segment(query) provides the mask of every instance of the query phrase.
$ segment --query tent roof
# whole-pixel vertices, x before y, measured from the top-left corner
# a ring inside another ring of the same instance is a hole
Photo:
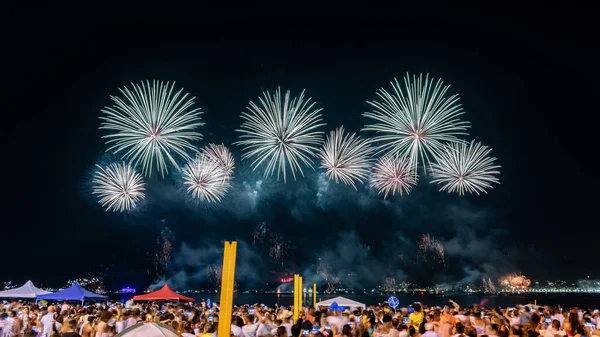
[[[116,337],[176,337],[180,336],[177,332],[170,327],[164,324],[158,323],[149,323],[141,322],[127,328],[117,335]]]
[[[0,298],[35,298],[40,295],[46,294],[50,294],[52,292],[45,291],[38,288],[34,286],[32,282],[29,280],[22,286],[17,288],[4,291],[0,291]]]
[[[86,290],[77,284],[74,285],[66,289],[57,292],[44,295],[41,295],[37,297],[40,301],[41,299],[50,300],[76,300],[80,301],[89,300],[97,300],[106,299],[109,297],[103,295],[97,294]]]
[[[133,299],[136,300],[146,300],[150,301],[167,300],[174,300],[188,302],[194,302],[195,299],[181,295],[170,289],[168,285],[164,285],[160,290],[150,293],[142,295],[134,296]]]
[[[316,303],[317,307],[322,306],[330,306],[335,302],[340,306],[350,307],[355,308],[359,307],[362,308],[366,308],[365,304],[345,298],[340,296]]]

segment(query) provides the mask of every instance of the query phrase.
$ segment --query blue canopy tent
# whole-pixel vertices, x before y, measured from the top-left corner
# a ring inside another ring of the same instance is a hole
[[[101,300],[106,299],[109,297],[99,294],[93,293],[84,289],[76,283],[74,285],[64,290],[48,294],[40,295],[37,298],[37,300],[68,300],[75,301],[75,300],[83,302],[87,300]]]

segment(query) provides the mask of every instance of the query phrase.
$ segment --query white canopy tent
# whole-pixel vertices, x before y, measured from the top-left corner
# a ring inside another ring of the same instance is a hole
[[[127,328],[117,335],[115,337],[180,337],[181,335],[179,334],[170,327],[160,323],[146,323],[142,322]]]
[[[33,299],[40,295],[46,294],[50,294],[52,292],[45,291],[35,287],[31,281],[27,281],[23,286],[17,288],[4,291],[0,291],[0,298],[26,298]]]
[[[328,299],[324,301],[318,302],[316,304],[317,307],[323,306],[327,307],[331,306],[334,302],[339,306],[343,306],[350,309],[359,308],[365,309],[366,305],[362,303],[358,302],[342,297],[336,297],[334,298]]]

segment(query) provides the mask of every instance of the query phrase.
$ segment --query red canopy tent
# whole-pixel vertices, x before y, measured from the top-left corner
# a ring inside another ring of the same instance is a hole
[[[181,295],[170,289],[168,285],[164,285],[162,289],[154,292],[142,295],[138,295],[133,297],[134,300],[158,301],[163,300],[169,300],[173,301],[174,300],[179,301],[190,302],[194,302],[195,299]]]

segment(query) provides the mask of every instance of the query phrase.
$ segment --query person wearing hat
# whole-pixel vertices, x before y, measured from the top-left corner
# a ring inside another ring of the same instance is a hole
[[[292,336],[292,324],[291,320],[293,316],[293,312],[285,309],[282,309],[278,315],[278,320],[279,318],[282,322],[281,326],[286,328],[287,336]]]

